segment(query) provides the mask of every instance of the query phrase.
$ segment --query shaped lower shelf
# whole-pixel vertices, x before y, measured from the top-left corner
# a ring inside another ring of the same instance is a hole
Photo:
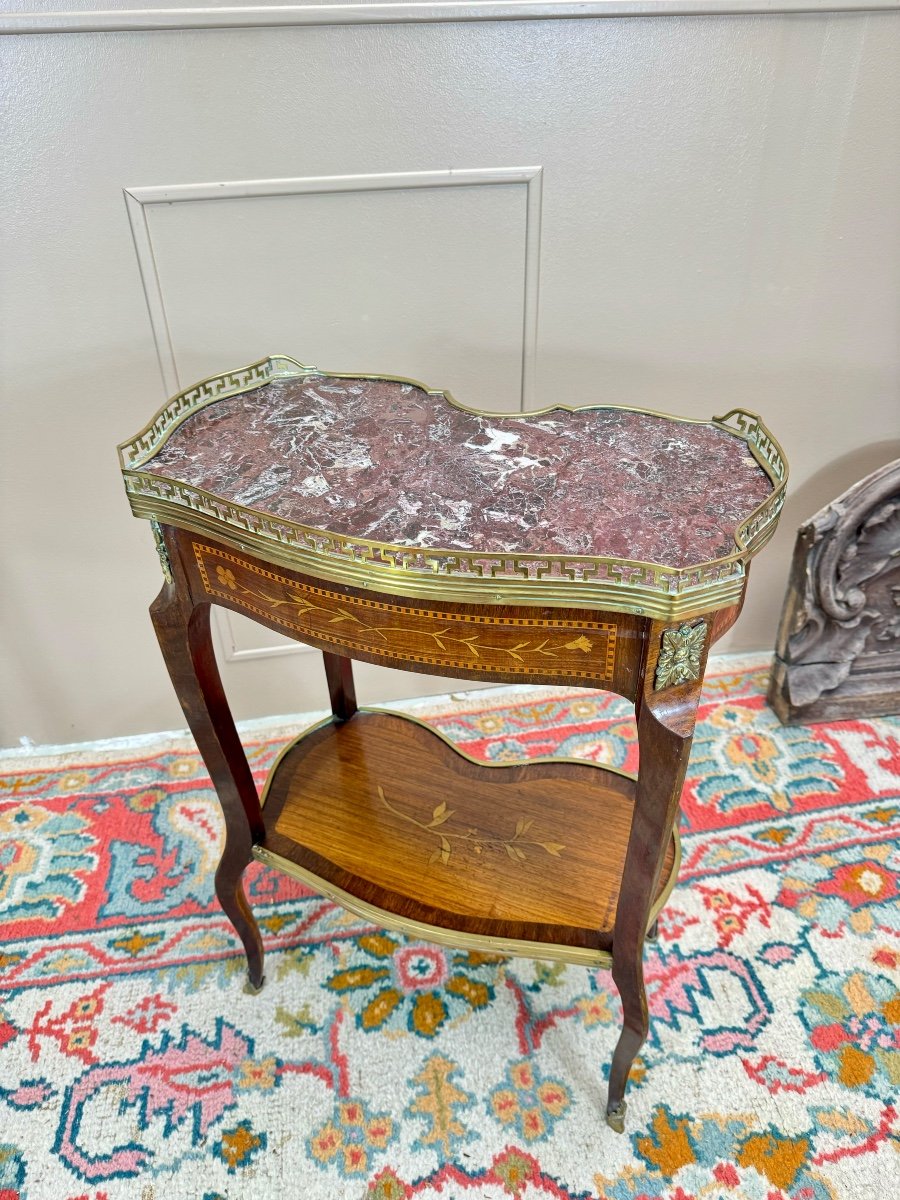
[[[418,937],[458,947],[608,966],[622,870],[631,824],[636,780],[598,765],[563,759],[488,766],[467,757],[432,729],[400,714],[361,710],[343,725],[330,720],[301,735],[276,761],[264,794],[265,840],[253,849],[255,857],[294,876],[373,923]],[[676,833],[672,835],[650,921],[662,906],[674,882],[680,856]]]

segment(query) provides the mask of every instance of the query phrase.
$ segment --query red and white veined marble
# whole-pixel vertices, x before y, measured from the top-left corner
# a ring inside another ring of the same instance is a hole
[[[714,427],[612,408],[552,412],[539,417],[476,416],[409,383],[314,376],[272,382],[245,394],[216,402],[188,418],[142,470],[205,490],[234,503],[313,528],[394,545],[494,553],[553,554],[631,558],[680,568],[733,553],[735,528],[771,493],[772,484],[740,438]]]

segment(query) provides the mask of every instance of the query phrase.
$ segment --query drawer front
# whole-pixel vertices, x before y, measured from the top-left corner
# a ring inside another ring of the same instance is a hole
[[[215,600],[318,647],[397,664],[407,663],[475,674],[555,676],[585,683],[612,681],[616,662],[617,624],[584,617],[504,615],[504,609],[423,607],[420,601],[395,601],[340,590],[326,582],[314,582],[259,564],[219,547],[195,541],[191,543],[204,593]]]

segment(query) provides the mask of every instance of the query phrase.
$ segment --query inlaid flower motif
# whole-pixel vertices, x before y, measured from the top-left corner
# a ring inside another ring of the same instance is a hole
[[[810,1041],[822,1068],[848,1088],[894,1092],[900,1081],[900,992],[887,977],[855,972],[848,976],[827,975],[818,985],[803,992],[800,1015],[809,1033]]]
[[[505,852],[512,861],[526,861],[529,853],[535,847],[557,857],[567,848],[562,843],[547,841],[531,836],[536,820],[521,816],[505,838],[490,836],[476,828],[448,825],[456,815],[456,810],[448,808],[446,801],[441,801],[433,808],[430,820],[426,823],[409,812],[397,807],[388,799],[382,786],[378,785],[377,790],[380,801],[393,815],[419,829],[435,839],[428,865],[439,863],[448,865],[455,845],[480,855],[486,851]]]
[[[534,1064],[526,1059],[509,1066],[506,1073],[511,1086],[499,1086],[491,1092],[488,1100],[489,1110],[496,1119],[505,1125],[514,1125],[519,1136],[529,1142],[544,1138],[550,1133],[554,1125],[570,1106],[571,1100],[569,1092],[565,1085],[556,1080],[544,1079]]]
[[[216,571],[216,575],[219,584],[232,590],[236,590],[237,584],[233,571],[230,569],[217,564]]]
[[[352,1178],[364,1177],[368,1174],[372,1159],[386,1147],[395,1136],[393,1121],[385,1114],[371,1115],[363,1101],[349,1100],[338,1104],[331,1118],[309,1139],[308,1148],[310,1155],[317,1164],[324,1167],[337,1160],[345,1176]]]
[[[327,980],[326,987],[340,993],[371,993],[367,1003],[361,1006],[362,997],[354,997],[358,1026],[367,1032],[388,1027],[403,1028],[420,1037],[434,1038],[448,1019],[488,1006],[494,995],[494,983],[501,958],[492,955],[448,951],[434,945],[412,942],[382,934],[369,934],[353,940],[360,956],[357,964],[344,967]]]
[[[564,649],[579,650],[585,653],[589,653],[592,649],[594,644],[584,635],[565,644]]]

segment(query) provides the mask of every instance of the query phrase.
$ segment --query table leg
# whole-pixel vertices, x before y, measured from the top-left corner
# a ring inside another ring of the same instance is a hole
[[[176,541],[170,533],[166,538],[172,581],[166,583],[149,610],[164,659],[186,718],[215,787],[225,817],[226,840],[215,878],[215,888],[220,904],[239,935],[247,956],[250,988],[258,991],[263,982],[263,947],[260,933],[241,884],[243,872],[251,860],[253,843],[262,838],[263,826],[258,794],[222,686],[210,635],[210,603],[195,604],[179,560]]]
[[[340,724],[348,720],[357,712],[357,706],[352,669],[352,660],[346,656],[323,651],[323,657],[332,710],[335,718]]]
[[[700,680],[653,692],[651,670],[644,691],[638,702],[638,732],[640,764],[633,822],[625,863],[613,940],[613,977],[619,991],[623,1008],[623,1027],[611,1064],[608,1093],[607,1122],[617,1132],[623,1132],[626,1106],[624,1094],[629,1072],[648,1032],[648,1014],[643,974],[643,950],[650,910],[678,808],[690,752],[701,685]]]

